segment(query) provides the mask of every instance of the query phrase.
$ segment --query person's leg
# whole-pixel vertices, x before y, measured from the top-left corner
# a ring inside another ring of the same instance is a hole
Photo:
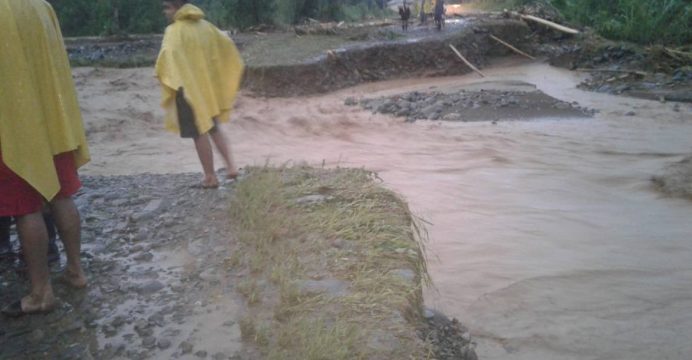
[[[12,254],[12,247],[10,241],[10,233],[11,217],[0,217],[0,257],[8,256]]]
[[[59,250],[57,244],[57,235],[55,225],[52,217],[50,212],[44,211],[43,214],[44,222],[45,222],[48,234],[48,262],[52,263],[60,260],[60,255]]]
[[[70,196],[66,198],[57,198],[50,202],[51,211],[61,239],[63,243],[67,257],[67,266],[65,272],[65,280],[74,287],[79,288],[84,288],[87,284],[87,280],[82,268],[80,259],[81,247],[81,233],[80,214],[74,202]]]
[[[204,134],[194,138],[194,141],[197,153],[203,168],[204,176],[202,183],[202,187],[218,187],[219,183],[214,170],[214,161],[211,143],[209,138],[209,134]]]
[[[223,132],[217,127],[216,127],[210,131],[211,137],[217,149],[221,155],[225,162],[227,175],[229,179],[235,179],[238,175],[238,171],[235,165],[233,158],[231,149],[230,144]]]
[[[17,228],[24,252],[24,256],[28,267],[28,272],[31,285],[30,294],[21,300],[21,312],[28,313],[46,311],[50,310],[54,305],[55,301],[50,281],[46,255],[47,251],[48,237],[46,228],[40,211],[35,213],[18,217],[17,220]]]

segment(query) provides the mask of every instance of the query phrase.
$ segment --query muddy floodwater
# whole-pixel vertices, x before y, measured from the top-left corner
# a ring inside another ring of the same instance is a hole
[[[460,319],[474,333],[480,359],[691,359],[692,351],[692,201],[663,197],[649,182],[668,165],[692,153],[692,107],[688,104],[662,103],[586,92],[575,89],[581,75],[543,65],[511,61],[486,69],[485,80],[472,75],[462,77],[412,80],[369,84],[322,96],[281,99],[241,98],[232,123],[224,127],[232,140],[240,165],[307,163],[320,166],[363,167],[377,171],[386,184],[406,197],[414,211],[428,222],[430,268],[437,290],[427,291],[427,304]],[[95,160],[83,172],[93,175],[184,172],[200,170],[192,144],[161,131],[158,89],[149,69],[126,70],[79,69],[75,72]],[[343,104],[346,98],[371,98],[413,91],[455,91],[464,87],[496,89],[516,85],[516,81],[532,84],[554,98],[598,111],[593,117],[558,118],[544,117],[522,121],[445,122],[419,121],[414,123]]]

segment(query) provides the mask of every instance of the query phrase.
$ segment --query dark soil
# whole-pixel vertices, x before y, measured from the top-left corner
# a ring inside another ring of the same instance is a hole
[[[148,66],[153,66],[161,48],[162,36],[158,35],[152,35],[150,36],[139,36],[115,38],[72,38],[65,41],[69,57],[73,66],[100,66],[124,68]]]
[[[679,162],[670,165],[665,169],[663,174],[652,179],[653,183],[662,191],[668,195],[686,198],[692,200],[692,155]]]
[[[434,345],[435,351],[435,359],[440,360],[477,360],[478,357],[475,351],[475,343],[471,341],[469,330],[459,323],[457,319],[450,319],[443,314],[431,309],[425,309],[425,322],[427,326],[421,328],[419,331],[421,338],[425,339]]]
[[[517,120],[550,117],[555,118],[592,116],[594,111],[580,107],[577,103],[570,103],[558,100],[539,91],[493,90],[462,90],[453,93],[437,92],[415,92],[384,98],[360,100],[360,105],[376,113],[390,114],[400,117],[404,117],[409,121],[424,120],[467,121],[494,121]],[[354,105],[358,103],[354,98],[346,101],[346,105]]]

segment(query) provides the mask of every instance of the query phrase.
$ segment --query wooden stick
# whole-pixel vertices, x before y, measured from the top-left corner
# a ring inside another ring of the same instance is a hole
[[[647,76],[648,74],[647,72],[636,70],[623,70],[597,69],[579,68],[575,70],[577,71],[584,72],[595,72],[616,73],[620,73],[635,74],[641,76]]]
[[[529,20],[540,23],[547,26],[560,31],[571,34],[579,34],[581,31],[574,29],[552,22],[535,16],[529,15],[519,14],[519,17],[525,20]]]
[[[532,56],[518,49],[506,42],[491,34],[490,37],[496,41],[512,50],[517,53],[526,57],[530,59],[535,60],[535,57]]]
[[[467,65],[474,71],[480,75],[482,77],[486,77],[484,73],[482,72],[466,59],[452,44],[449,44],[449,46],[463,62]]]

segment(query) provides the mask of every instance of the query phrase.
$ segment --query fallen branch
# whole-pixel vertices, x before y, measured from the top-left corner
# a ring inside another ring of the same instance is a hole
[[[551,21],[546,20],[532,15],[528,15],[520,14],[515,12],[511,12],[513,16],[517,16],[524,20],[530,20],[547,26],[556,30],[564,32],[570,34],[578,34],[581,32],[575,29],[564,26]]]
[[[575,70],[577,71],[584,72],[595,72],[616,73],[620,73],[633,74],[638,75],[644,77],[650,74],[648,73],[643,71],[635,70],[626,70],[596,69],[579,68]]]
[[[535,60],[535,57],[532,56],[520,50],[506,42],[495,36],[491,34],[490,37],[496,41],[512,50],[517,53],[530,59]]]
[[[457,49],[454,45],[450,44],[449,45],[449,46],[458,57],[468,66],[482,77],[486,77],[486,75],[477,68],[464,57]]]

